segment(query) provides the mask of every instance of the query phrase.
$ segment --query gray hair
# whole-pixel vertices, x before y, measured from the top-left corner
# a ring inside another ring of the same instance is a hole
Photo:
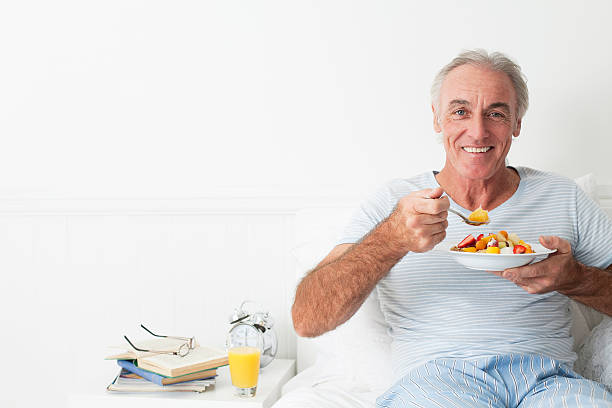
[[[526,112],[529,104],[529,99],[526,79],[519,66],[505,55],[499,52],[494,52],[490,54],[485,49],[476,49],[462,52],[449,63],[441,69],[434,79],[431,89],[431,94],[432,102],[437,112],[439,112],[440,92],[442,84],[446,77],[453,69],[466,64],[488,68],[492,70],[505,73],[510,79],[515,91],[517,100],[517,119],[521,119]]]

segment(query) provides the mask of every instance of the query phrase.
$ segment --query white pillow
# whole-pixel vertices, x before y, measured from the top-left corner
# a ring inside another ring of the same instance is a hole
[[[593,173],[588,174],[584,175],[575,179],[574,180],[583,191],[594,201],[599,205],[599,201],[597,185],[595,177]]]
[[[579,347],[578,354],[578,358],[575,364],[575,370],[585,377],[599,382],[603,384],[612,392],[612,318],[606,315],[600,324],[594,328],[590,335],[586,338],[583,344]]]
[[[576,348],[580,346],[592,329],[600,323],[603,318],[603,314],[576,301],[571,301],[570,305],[572,314],[572,334],[574,338],[574,343]],[[574,180],[581,189],[594,201],[599,204],[597,185],[594,174],[589,173]]]
[[[612,318],[578,302],[572,301],[572,312],[574,316],[572,332],[574,334],[578,357],[574,367],[576,371],[585,377],[603,383],[612,393]],[[584,192],[599,205],[597,185],[594,175],[590,173],[574,180]],[[586,326],[588,330],[580,331],[579,326]]]
[[[334,330],[315,338],[298,338],[298,363],[300,358],[309,359],[308,355],[299,354],[306,349],[314,349],[317,355],[315,364],[320,375],[319,378],[336,376],[349,382],[353,389],[360,389],[364,391],[376,391],[382,393],[392,384],[392,373],[390,351],[391,339],[387,332],[388,328],[380,308],[376,291],[374,290],[354,315],[346,322]],[[341,231],[346,225],[357,205],[350,207],[328,207],[312,208],[301,211],[297,214],[296,230],[299,241],[292,252],[297,262],[298,279],[313,268],[332,250]],[[298,371],[305,367],[303,361]]]

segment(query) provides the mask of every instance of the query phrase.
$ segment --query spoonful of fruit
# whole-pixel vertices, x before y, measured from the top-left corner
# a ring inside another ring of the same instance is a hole
[[[467,217],[455,210],[451,208],[447,210],[460,217],[465,223],[469,225],[476,226],[485,225],[489,223],[488,212],[480,207]]]

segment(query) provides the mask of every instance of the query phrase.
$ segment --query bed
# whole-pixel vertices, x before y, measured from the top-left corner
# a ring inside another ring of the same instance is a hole
[[[332,331],[314,339],[297,338],[297,358],[298,374],[283,387],[282,396],[273,408],[313,407],[324,408],[373,407],[376,398],[392,385],[390,347],[390,338],[387,334],[387,327],[379,307],[376,292],[373,292],[358,311],[349,321]],[[612,390],[612,319],[582,305],[572,302],[571,309],[573,320],[572,332],[575,341],[574,347],[579,356],[574,368],[584,376],[600,381]],[[321,206],[302,209],[297,215],[296,224],[297,243],[293,251],[297,267],[296,282],[325,256],[334,245],[334,240],[354,210],[355,205],[346,203],[333,206]],[[593,174],[575,179],[581,187],[612,216],[612,186],[597,186]]]

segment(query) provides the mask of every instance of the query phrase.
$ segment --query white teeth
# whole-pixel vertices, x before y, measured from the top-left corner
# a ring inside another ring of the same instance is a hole
[[[492,148],[490,147],[463,147],[464,150],[471,153],[482,153],[486,152]]]

